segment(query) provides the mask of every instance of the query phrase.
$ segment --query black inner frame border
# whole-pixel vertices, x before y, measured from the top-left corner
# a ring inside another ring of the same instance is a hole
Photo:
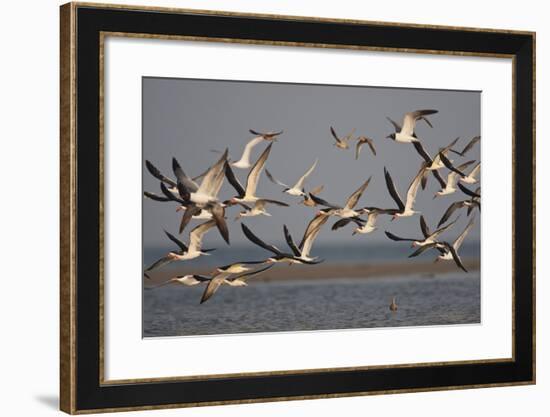
[[[80,5],[76,7],[77,35],[77,191],[77,201],[76,370],[76,410],[112,409],[209,403],[224,403],[285,398],[348,395],[359,393],[394,391],[410,391],[451,387],[526,383],[534,381],[533,250],[533,104],[534,39],[529,34],[383,25],[374,23],[364,24],[233,15],[210,15],[204,13],[114,9]],[[103,385],[99,383],[100,358],[99,263],[99,99],[99,41],[101,31],[164,35],[325,44],[440,51],[456,51],[485,54],[510,54],[515,56],[515,167],[513,180],[515,192],[514,222],[515,300],[515,330],[514,361],[502,362],[392,368],[213,378],[214,379]]]

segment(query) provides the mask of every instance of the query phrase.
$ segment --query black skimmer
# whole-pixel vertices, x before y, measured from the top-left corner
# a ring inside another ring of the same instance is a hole
[[[460,171],[464,170],[466,168],[470,165],[476,161],[472,160],[464,163],[455,168],[456,170],[449,171],[445,184],[440,191],[437,191],[433,197],[434,199],[440,196],[448,195],[456,192],[457,188],[457,184],[459,179],[460,178],[456,171]],[[466,176],[460,179],[468,178]]]
[[[291,249],[293,253],[298,259],[308,261],[316,261],[318,257],[311,257],[310,254],[313,243],[317,237],[322,227],[326,222],[328,220],[329,216],[323,213],[319,213],[309,223],[305,230],[301,241],[298,247],[295,243],[285,224],[283,228],[286,242]]]
[[[247,286],[246,279],[265,271],[274,265],[270,265],[266,267],[256,270],[238,275],[234,277],[230,277],[235,274],[228,272],[216,272],[210,277],[207,285],[200,300],[200,304],[202,304],[212,297],[216,292],[222,284],[237,287]]]
[[[397,142],[406,143],[418,142],[419,140],[416,135],[414,129],[415,131],[416,122],[423,119],[431,128],[432,126],[426,116],[434,114],[438,112],[437,110],[419,110],[412,112],[405,113],[402,126],[395,122],[389,118],[387,118],[395,128],[395,132],[386,137]]]
[[[270,172],[266,168],[266,174],[268,178],[272,182],[285,188],[283,192],[293,196],[305,196],[304,185],[305,181],[309,175],[313,172],[317,164],[318,160],[316,160],[313,164],[299,179],[292,187],[274,178]]]
[[[435,263],[439,260],[453,260],[459,268],[461,268],[464,272],[468,272],[463,263],[458,253],[459,250],[466,236],[472,227],[475,221],[475,215],[470,221],[464,230],[452,244],[447,242],[433,242],[427,245],[422,246],[408,257],[414,257],[419,255],[429,249],[435,249],[439,252],[439,256],[435,259]]]
[[[423,216],[421,214],[420,219],[420,227],[423,235],[423,239],[407,238],[400,237],[393,234],[387,231],[385,233],[388,238],[394,241],[405,241],[412,242],[411,247],[424,246],[433,243],[437,242],[437,238],[456,223],[456,220],[453,221],[444,226],[439,228],[435,231],[431,232],[427,225]]]
[[[457,201],[451,204],[447,209],[438,223],[438,227],[445,223],[452,215],[457,209],[467,208],[467,215],[470,215],[473,209],[477,207],[480,211],[481,207],[481,202],[480,187],[475,192],[470,190],[458,183],[459,189],[470,197],[469,199]]]
[[[237,195],[224,203],[228,204],[248,203],[254,203],[257,201],[262,199],[256,196],[256,192],[261,173],[263,170],[273,144],[271,143],[260,156],[249,172],[247,177],[246,188],[242,186],[229,165],[226,165],[225,170],[225,175],[230,183],[237,192]],[[268,202],[272,202],[275,200],[265,200]]]
[[[270,257],[265,260],[266,263],[278,263],[280,262],[292,264],[317,264],[323,261],[310,261],[299,257],[292,253],[287,253],[282,251],[275,246],[266,243],[260,239],[243,223],[241,225],[243,232],[248,239],[253,243],[262,248],[268,251],[273,253],[275,255]]]
[[[209,253],[215,249],[202,249],[202,241],[204,234],[210,230],[216,224],[214,220],[210,220],[195,227],[189,234],[189,246],[186,245],[181,241],[167,231],[165,233],[169,239],[179,247],[179,250],[175,251],[171,251],[166,255],[156,261],[145,269],[146,272],[156,269],[175,261],[183,261],[193,259],[203,255],[209,255]]]
[[[251,129],[248,131],[256,136],[246,144],[240,159],[237,161],[231,162],[230,165],[236,168],[247,169],[251,167],[252,165],[250,161],[251,152],[255,146],[264,141],[271,141],[276,140],[276,136],[277,136],[283,133],[283,131],[278,132],[274,132],[260,133]]]
[[[252,207],[244,203],[238,202],[237,204],[244,208],[245,210],[238,213],[234,220],[236,221],[243,217],[252,217],[260,215],[271,216],[271,214],[267,212],[266,207],[267,204],[272,204],[284,207],[288,207],[290,206],[286,203],[275,200],[265,199],[260,199],[255,202]]]
[[[345,205],[343,207],[330,203],[325,200],[310,193],[310,198],[317,204],[328,207],[322,211],[326,214],[332,215],[344,218],[354,217],[358,217],[362,214],[362,210],[354,210],[354,208],[358,202],[364,192],[370,183],[371,177],[369,177],[358,189],[353,192],[347,200]]]
[[[396,189],[394,183],[388,170],[384,167],[384,172],[387,188],[391,196],[399,208],[394,210],[392,220],[399,217],[409,217],[420,212],[413,209],[419,186],[425,172],[425,166],[423,165],[411,182],[408,188],[406,202],[404,203]],[[388,214],[391,214],[390,210],[387,210]]]

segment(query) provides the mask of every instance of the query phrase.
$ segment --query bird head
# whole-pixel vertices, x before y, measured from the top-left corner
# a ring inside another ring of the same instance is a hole
[[[396,138],[396,137],[395,133],[391,133],[390,135],[386,136],[386,139],[390,139],[395,140]]]

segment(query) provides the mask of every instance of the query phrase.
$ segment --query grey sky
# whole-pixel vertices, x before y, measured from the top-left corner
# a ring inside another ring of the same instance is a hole
[[[285,130],[274,145],[266,166],[280,181],[293,184],[318,157],[319,164],[306,183],[306,190],[324,184],[325,188],[321,196],[330,202],[341,203],[368,177],[373,176],[370,185],[359,202],[358,207],[369,205],[387,208],[396,206],[387,191],[383,174],[384,165],[389,169],[400,194],[404,199],[411,180],[419,168],[421,160],[412,145],[397,143],[385,138],[393,130],[385,116],[400,122],[405,112],[423,108],[436,109],[440,112],[430,117],[434,129],[421,122],[415,131],[431,155],[457,137],[461,138],[457,147],[461,148],[474,136],[480,134],[480,92],[290,84],[178,79],[143,78],[143,158],[150,160],[162,171],[172,177],[171,158],[175,156],[189,175],[197,175],[220,157],[210,149],[229,149],[231,159],[239,159],[244,146],[252,137],[247,130]],[[282,242],[282,225],[286,223],[297,241],[301,238],[306,225],[317,210],[296,204],[300,199],[283,194],[281,188],[270,182],[263,173],[256,194],[268,198],[280,199],[292,204],[290,208],[268,207],[274,217],[261,216],[245,219],[246,224],[256,233],[267,241]],[[180,215],[175,212],[175,204],[144,200],[143,207],[144,246],[170,246],[161,230],[177,231]],[[375,243],[386,240],[384,230],[411,237],[419,235],[418,216],[401,219],[392,223],[384,215],[377,231],[368,235],[351,237],[352,226],[333,232],[326,226],[317,242],[332,243],[356,240]],[[431,200],[439,186],[430,175],[427,189],[419,192],[416,208],[422,211],[429,225],[434,227],[450,203],[465,197],[461,192]],[[343,151],[335,148],[329,130],[331,124],[341,136],[356,128],[356,134],[369,136],[374,139],[378,155],[374,157],[365,145],[358,160],[354,160],[354,149]],[[229,208],[227,214],[232,243],[249,244],[241,231],[239,222],[232,221],[239,208]],[[159,192],[159,183],[144,169],[143,182],[144,190]],[[452,240],[465,226],[467,219],[464,213],[458,224],[447,235]],[[226,181],[220,193],[222,200],[236,194],[233,189]],[[217,232],[210,232],[205,239],[210,246],[222,243]],[[477,144],[464,160],[480,159],[480,148]],[[266,145],[261,143],[254,150],[251,160],[255,161]],[[479,221],[468,239],[479,239]],[[243,183],[249,170],[236,170],[237,174]],[[462,160],[456,154],[453,159]]]

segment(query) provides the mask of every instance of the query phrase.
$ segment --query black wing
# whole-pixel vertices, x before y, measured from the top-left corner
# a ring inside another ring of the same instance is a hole
[[[394,185],[393,181],[389,172],[385,167],[384,169],[384,173],[387,187],[390,194],[393,199],[396,203],[400,210],[402,211],[406,208],[398,193]]]
[[[439,153],[439,156],[444,165],[450,170],[456,173],[462,177],[463,177],[467,176],[461,171],[454,167],[452,164],[444,154],[443,152]]]
[[[331,228],[331,230],[336,230],[347,225],[348,223],[352,222],[356,223],[359,227],[363,226],[365,221],[360,218],[354,217],[350,217],[352,218],[343,218],[335,222]]]
[[[148,160],[145,161],[145,162],[147,170],[156,178],[160,180],[162,182],[164,182],[174,187],[176,186],[176,182],[169,178],[165,176]]]
[[[330,203],[321,198],[309,193],[310,198],[317,204],[331,208],[336,209],[342,208],[340,207]]]
[[[231,164],[226,164],[225,169],[225,175],[229,182],[233,187],[236,191],[239,197],[243,197],[245,194],[245,190],[239,181],[236,177],[230,165]]]
[[[179,234],[181,234],[184,230],[187,225],[194,215],[198,215],[201,211],[202,210],[195,205],[189,205],[182,216],[180,223],[179,230]]]
[[[442,189],[446,188],[446,181],[443,179],[438,171],[439,170],[433,170],[432,173],[433,175],[439,183]]]
[[[402,127],[396,122],[391,119],[392,118],[386,117],[387,120],[392,124],[394,128],[396,133],[401,131]]]
[[[294,254],[295,256],[299,257],[301,256],[301,252],[294,242],[292,237],[290,234],[286,225],[283,226],[283,227],[285,239],[288,245]]]
[[[464,205],[464,201],[459,201],[452,203],[445,212],[440,220],[438,224],[438,228],[439,227],[443,224],[451,217],[455,210],[456,210],[460,208]]]
[[[188,205],[188,203],[180,198],[176,197],[173,193],[168,190],[164,184],[164,183],[161,182],[160,185],[161,190],[164,195],[169,199],[173,201],[175,201],[183,205]]]
[[[420,227],[425,238],[427,238],[430,236],[430,232],[429,228],[426,223],[425,219],[423,215],[421,215],[420,218]]]
[[[177,158],[172,158],[172,168],[178,182],[184,184],[186,188],[192,192],[197,191],[198,187],[196,183],[187,176],[176,159]]]
[[[455,249],[452,245],[446,242],[443,242],[446,248],[451,254],[453,259],[457,266],[465,272],[467,273],[468,272],[461,260],[461,259]]]
[[[423,147],[423,145],[418,141],[411,142],[418,153],[428,164],[432,164],[432,159],[428,154]]]
[[[181,241],[171,234],[165,230],[164,231],[165,233],[169,239],[173,242],[184,252],[186,252],[188,249],[186,245]]]
[[[154,193],[152,193],[145,191],[144,194],[147,197],[152,200],[157,201],[163,202],[172,201],[172,199],[158,195]]]
[[[385,231],[386,236],[390,239],[394,241],[411,241],[413,242],[417,240],[418,239],[402,238],[397,236],[387,231]]]
[[[272,245],[267,244],[260,239],[255,235],[253,233],[243,222],[241,225],[243,232],[248,239],[253,243],[277,255],[282,255],[284,254],[277,249],[277,248]]]
[[[146,268],[145,272],[151,271],[155,269],[157,269],[163,266],[172,262],[173,261],[170,257],[166,256],[159,259],[152,264],[148,267]]]
[[[263,202],[261,201],[268,203],[284,207],[289,207],[289,204],[277,200],[267,199],[260,199],[256,201]]]
[[[481,196],[480,194],[473,191],[469,189],[462,185],[463,184],[458,183],[458,186],[462,192],[471,197],[478,198],[482,197]]]
[[[218,229],[222,237],[226,242],[228,244],[230,244],[229,235],[227,224],[225,220],[225,210],[220,204],[216,204],[210,210],[215,221]]]

